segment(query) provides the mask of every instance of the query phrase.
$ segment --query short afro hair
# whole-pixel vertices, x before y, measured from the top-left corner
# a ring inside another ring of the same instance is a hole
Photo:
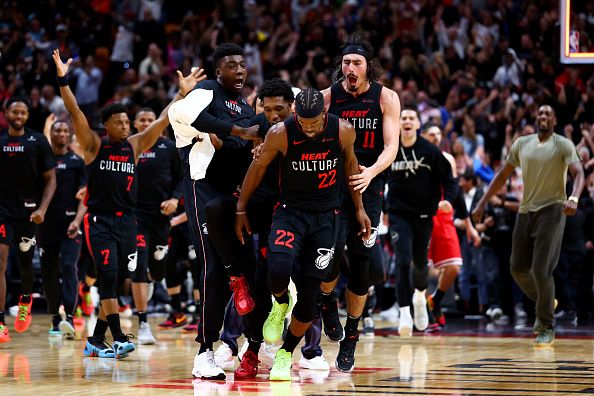
[[[258,93],[258,97],[261,101],[266,97],[283,97],[286,101],[290,103],[294,102],[295,98],[293,91],[290,85],[285,81],[281,79],[277,78],[272,78],[264,81]]]
[[[13,96],[7,100],[5,107],[7,110],[14,103],[15,103],[19,102],[24,104],[27,106],[27,110],[31,110],[31,103],[29,99],[27,97],[23,96]]]
[[[127,115],[127,109],[123,104],[119,103],[115,103],[107,105],[101,110],[101,120],[104,125],[109,119],[112,115],[122,113],[126,113]]]
[[[236,44],[232,43],[221,43],[215,50],[212,56],[213,58],[213,65],[214,69],[217,69],[221,59],[227,56],[239,55],[245,57],[245,53],[242,47]]]

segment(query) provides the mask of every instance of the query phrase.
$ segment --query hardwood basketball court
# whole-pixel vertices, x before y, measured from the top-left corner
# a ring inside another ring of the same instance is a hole
[[[298,369],[299,349],[294,354],[293,382],[268,382],[267,369],[262,369],[255,380],[234,381],[232,372],[228,372],[226,381],[205,381],[192,379],[191,371],[197,347],[193,334],[182,334],[180,330],[156,331],[159,318],[150,318],[158,344],[153,346],[141,346],[128,358],[118,361],[110,359],[86,358],[82,356],[84,340],[69,341],[47,336],[48,315],[35,314],[31,328],[25,334],[16,333],[9,318],[12,342],[0,345],[0,389],[2,395],[43,394],[94,395],[123,394],[268,395],[343,395],[356,394],[379,395],[383,394],[444,395],[542,395],[594,393],[594,340],[592,328],[558,327],[558,337],[553,348],[533,348],[531,330],[526,326],[494,326],[479,322],[448,322],[449,332],[436,335],[415,335],[409,339],[400,339],[387,322],[376,322],[377,334],[374,338],[362,338],[357,349],[355,370],[350,374],[339,373],[333,367],[329,373]],[[324,356],[332,365],[339,347],[323,339]],[[130,327],[124,330],[136,334],[137,320],[133,318],[122,321]]]

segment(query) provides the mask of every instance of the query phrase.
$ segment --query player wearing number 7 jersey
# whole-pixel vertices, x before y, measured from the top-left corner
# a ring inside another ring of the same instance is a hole
[[[104,139],[91,129],[72,92],[68,86],[67,75],[72,59],[63,64],[58,50],[54,50],[53,57],[56,67],[61,96],[72,119],[77,139],[84,153],[84,159],[88,172],[87,194],[85,200],[88,211],[84,219],[86,242],[95,263],[98,275],[98,284],[101,303],[98,319],[92,337],[89,337],[84,352],[85,356],[122,358],[135,349],[134,345],[121,330],[120,325],[116,292],[118,286],[136,266],[136,223],[133,210],[136,205],[137,182],[136,177],[136,166],[139,155],[153,145],[169,122],[166,108],[161,116],[142,132],[130,137],[130,122],[124,106],[116,103],[106,106],[101,113],[107,135]],[[182,98],[193,89],[196,83],[205,78],[201,69],[194,69],[189,76],[183,77],[179,71],[179,91],[174,100]],[[113,348],[105,343],[105,334],[109,327],[114,341]]]
[[[299,93],[295,100],[296,114],[271,128],[266,136],[261,156],[252,163],[245,177],[237,205],[236,230],[238,238],[243,242],[243,231],[251,232],[245,210],[250,198],[262,180],[269,164],[280,155],[281,180],[279,205],[274,213],[268,244],[268,286],[275,298],[272,309],[263,327],[263,335],[266,342],[273,343],[281,339],[285,314],[293,303],[287,289],[290,277],[294,278],[299,298],[292,312],[292,319],[282,347],[277,353],[270,374],[270,380],[291,380],[290,372],[292,353],[310,325],[314,315],[321,281],[325,279],[331,266],[339,225],[344,177],[358,173],[358,165],[353,149],[355,131],[349,123],[325,112],[322,93],[310,88]],[[371,232],[370,222],[364,209],[361,195],[350,186],[351,195],[355,206],[359,233],[367,239]],[[297,264],[301,265],[299,270],[292,268]]]

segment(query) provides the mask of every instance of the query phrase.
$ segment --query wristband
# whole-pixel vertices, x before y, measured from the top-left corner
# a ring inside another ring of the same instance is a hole
[[[570,196],[568,199],[568,201],[569,201],[573,202],[577,204],[579,200],[578,199],[578,198],[574,196]]]
[[[236,211],[236,215],[245,215],[246,213],[246,211]]]
[[[60,87],[63,87],[68,85],[68,79],[66,75],[61,77],[59,76],[57,76],[57,82]]]

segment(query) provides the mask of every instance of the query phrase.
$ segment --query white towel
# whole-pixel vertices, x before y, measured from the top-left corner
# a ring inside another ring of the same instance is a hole
[[[213,91],[202,89],[195,89],[188,94],[185,98],[174,103],[170,107],[168,111],[169,119],[175,134],[177,148],[185,147],[191,144],[193,139],[197,138],[202,141],[194,143],[189,155],[190,177],[195,180],[199,180],[204,178],[209,164],[214,156],[215,149],[210,140],[208,133],[197,130],[191,125],[202,111],[212,102],[213,96]]]

